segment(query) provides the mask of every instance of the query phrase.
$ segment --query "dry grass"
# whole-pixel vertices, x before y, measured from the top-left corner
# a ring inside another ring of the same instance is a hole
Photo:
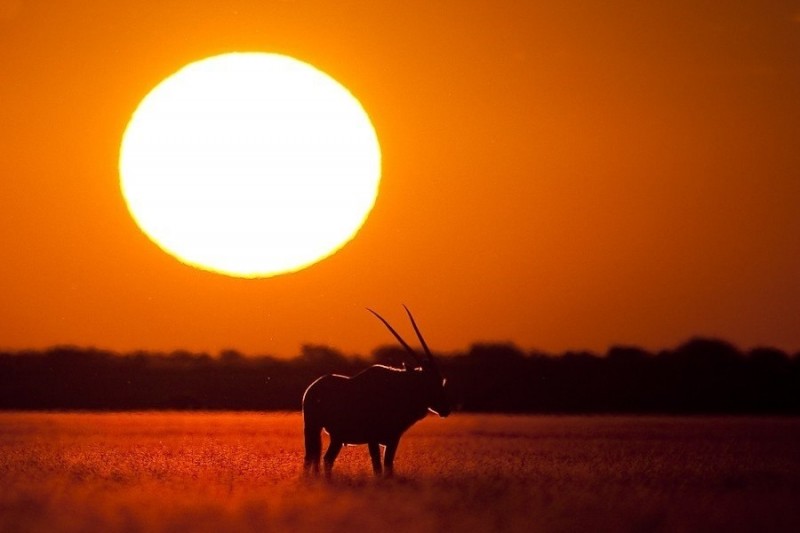
[[[237,413],[32,414],[0,413],[0,531],[166,531],[359,531],[709,531],[799,531],[800,522],[800,419],[454,416],[444,420],[429,418],[418,424],[402,439],[396,463],[397,479],[373,480],[365,446],[343,450],[332,482],[302,478],[301,415]]]

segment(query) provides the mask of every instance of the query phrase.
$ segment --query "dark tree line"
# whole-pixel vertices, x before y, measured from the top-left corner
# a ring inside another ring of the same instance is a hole
[[[614,347],[602,356],[584,352],[556,355],[523,351],[511,344],[475,344],[467,351],[438,357],[456,410],[479,412],[599,413],[675,413],[800,414],[800,354],[791,355],[768,347],[743,352],[722,340],[694,339],[676,348],[654,354],[635,347]],[[369,358],[349,357],[326,346],[303,346],[300,356],[287,360],[267,356],[247,357],[230,350],[215,356],[179,352],[168,354],[133,353],[124,355],[98,350],[59,346],[42,352],[0,353],[0,409],[45,410],[130,410],[153,409],[261,410],[298,410],[304,389],[317,377],[328,372],[352,375],[374,362],[396,366],[410,362],[399,347],[379,347]]]

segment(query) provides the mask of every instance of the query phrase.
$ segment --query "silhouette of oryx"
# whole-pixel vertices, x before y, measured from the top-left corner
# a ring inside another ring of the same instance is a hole
[[[419,367],[412,370],[373,365],[353,377],[331,374],[320,377],[306,389],[303,399],[305,450],[304,470],[318,474],[322,443],[320,430],[325,429],[330,436],[330,444],[324,456],[325,475],[330,476],[333,464],[343,445],[367,444],[375,475],[382,475],[380,445],[385,446],[384,464],[386,476],[392,476],[394,458],[400,438],[407,429],[426,416],[428,409],[443,418],[449,415],[450,409],[445,390],[445,381],[408,308],[404,306],[426,355],[420,356],[406,343],[387,321],[372,309],[367,309],[378,318],[418,363]]]

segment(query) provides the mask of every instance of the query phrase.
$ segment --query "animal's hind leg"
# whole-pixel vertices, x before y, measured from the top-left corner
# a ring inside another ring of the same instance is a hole
[[[315,474],[319,474],[319,465],[321,454],[321,428],[313,426],[312,424],[306,423],[304,430],[305,436],[305,448],[304,471],[307,473],[312,472]]]
[[[380,445],[376,442],[369,442],[368,447],[372,463],[374,473],[378,476],[382,473],[381,455],[380,450]]]
[[[327,477],[330,477],[333,464],[341,449],[343,445],[343,442],[332,437],[331,438],[330,444],[324,456],[324,461],[325,473]]]

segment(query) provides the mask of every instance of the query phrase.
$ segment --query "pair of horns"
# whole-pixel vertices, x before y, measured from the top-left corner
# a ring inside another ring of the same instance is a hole
[[[417,352],[406,342],[384,318],[375,311],[369,308],[366,309],[377,317],[389,330],[399,342],[420,364],[424,365],[436,366],[434,360],[433,356],[418,327],[409,309],[404,304],[403,307],[406,311],[416,334],[421,344],[427,358],[427,361],[419,356]]]

